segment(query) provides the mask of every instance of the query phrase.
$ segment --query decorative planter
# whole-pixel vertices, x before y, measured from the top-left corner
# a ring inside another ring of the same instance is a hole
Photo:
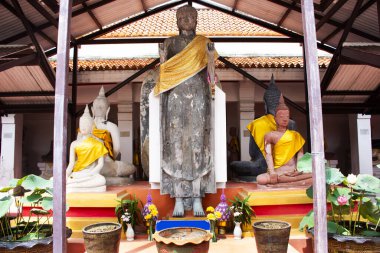
[[[86,226],[82,231],[83,233],[84,242],[87,253],[119,253],[119,247],[121,235],[122,228],[121,224],[117,223],[98,223]]]
[[[286,253],[287,251],[290,233],[291,226],[288,222],[271,220],[265,221],[258,221],[253,224],[253,228],[255,237],[256,245],[258,253]]]
[[[163,230],[154,234],[153,237],[156,242],[156,246],[159,253],[185,253],[189,252],[194,253],[207,253],[209,249],[209,241],[212,237],[211,233],[206,230],[201,229],[197,228],[189,228],[184,227],[180,228],[171,228]]]
[[[242,239],[242,235],[241,222],[235,222],[235,226],[233,232],[234,238],[235,240],[239,240]]]
[[[131,224],[127,224],[127,226],[126,237],[127,241],[132,241],[134,240],[135,234],[133,228]]]

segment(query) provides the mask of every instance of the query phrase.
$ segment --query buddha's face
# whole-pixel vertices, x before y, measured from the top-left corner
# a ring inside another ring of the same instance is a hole
[[[93,126],[93,122],[92,118],[80,118],[79,127],[80,132],[84,135],[90,134],[92,131]]]
[[[94,100],[92,110],[94,117],[100,117],[104,118],[106,117],[109,106],[105,99],[100,99],[98,98]]]
[[[289,122],[289,119],[290,115],[289,110],[278,110],[276,113],[275,120],[278,126],[285,127],[287,127]]]
[[[177,25],[180,31],[196,31],[197,19],[196,15],[195,15],[191,13],[183,13],[180,15],[178,15],[177,20]]]

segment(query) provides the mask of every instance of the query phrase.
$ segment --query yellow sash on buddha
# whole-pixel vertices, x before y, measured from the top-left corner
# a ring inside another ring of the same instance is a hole
[[[115,160],[114,154],[113,153],[113,149],[112,138],[110,132],[106,130],[102,129],[97,129],[95,126],[92,133],[95,137],[96,137],[104,141],[104,145],[106,148],[110,157],[114,160]]]
[[[154,95],[158,95],[175,87],[179,85],[179,84],[195,75],[207,66],[208,60],[207,52],[206,47],[207,47],[207,43],[211,42],[209,39],[203,36],[197,35],[183,50],[171,58],[167,61],[160,65],[160,72],[158,81],[154,88]],[[218,55],[215,51],[215,61],[218,57]]]
[[[286,131],[280,139],[274,146],[272,152],[273,157],[274,161],[274,167],[275,169],[280,167],[286,164],[291,158],[295,156],[298,151],[302,148],[305,142],[304,138],[297,132],[292,130],[286,130]]]
[[[265,158],[264,136],[270,131],[274,131],[278,128],[277,127],[274,117],[272,114],[267,114],[253,121],[247,125],[247,128],[250,132],[256,143]]]
[[[104,147],[103,143],[91,137],[88,137],[75,147],[75,153],[77,157],[77,160],[73,169],[73,172],[76,172],[81,171],[101,157],[108,153],[107,149]]]

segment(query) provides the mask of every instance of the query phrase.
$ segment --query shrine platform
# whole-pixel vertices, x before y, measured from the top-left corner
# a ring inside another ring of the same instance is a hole
[[[73,230],[73,234],[71,240],[71,248],[75,244],[81,244],[83,227],[98,222],[118,222],[114,212],[119,200],[129,198],[135,196],[146,204],[146,198],[150,190],[154,203],[158,209],[160,219],[174,219],[171,217],[174,207],[174,200],[167,195],[160,195],[159,190],[151,190],[148,181],[135,181],[129,185],[108,187],[106,193],[71,193],[67,194],[67,202],[70,208],[66,215],[67,226]],[[290,244],[296,251],[288,251],[291,252],[312,252],[311,247],[311,240],[305,236],[305,234],[298,231],[298,226],[303,216],[309,212],[312,208],[312,200],[307,197],[305,191],[306,187],[299,187],[283,189],[279,188],[272,188],[259,186],[255,183],[237,182],[228,182],[224,191],[227,199],[233,199],[235,195],[244,198],[249,196],[249,203],[255,211],[256,215],[253,219],[253,222],[261,220],[282,220],[291,223],[292,227],[291,231]],[[219,189],[216,194],[207,194],[203,200],[203,207],[211,206],[215,207],[220,201],[220,196],[223,190]],[[127,244],[136,248],[134,251],[120,251],[123,252],[151,252],[149,251],[135,251],[142,245],[138,246],[140,238],[145,238],[145,226],[140,226],[135,230],[137,238],[136,242],[124,242]],[[243,238],[242,243],[248,241],[254,243],[252,227],[244,227]],[[235,244],[234,239],[228,234],[233,232],[227,229],[227,236],[220,235],[221,242],[227,241],[231,241],[231,245]],[[180,219],[194,219],[191,212],[186,212],[185,217]],[[141,239],[144,247],[152,243]],[[252,248],[255,244],[247,243],[247,247]],[[215,247],[215,252],[232,252],[230,251],[218,251]],[[155,245],[152,252],[156,252]],[[123,232],[122,239],[124,240],[125,236]],[[202,217],[196,219],[206,219]]]

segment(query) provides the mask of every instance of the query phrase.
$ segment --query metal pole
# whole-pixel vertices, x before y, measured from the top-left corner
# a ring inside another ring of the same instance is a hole
[[[54,128],[54,147],[53,172],[54,188],[53,211],[53,249],[54,253],[66,253],[66,179],[65,170],[66,166],[67,128],[67,109],[68,99],[66,90],[68,83],[69,46],[72,4],[72,0],[60,0],[59,19],[58,40],[57,53],[57,64],[55,94]]]
[[[314,253],[328,252],[327,241],[326,199],[326,185],[324,161],[324,150],[322,110],[321,97],[320,82],[317,52],[316,30],[315,25],[313,0],[302,0],[301,2],[304,40],[306,60],[306,66],[308,93],[310,116],[311,147],[313,174],[313,185],[314,189],[313,194],[314,221],[315,225],[314,232]]]

